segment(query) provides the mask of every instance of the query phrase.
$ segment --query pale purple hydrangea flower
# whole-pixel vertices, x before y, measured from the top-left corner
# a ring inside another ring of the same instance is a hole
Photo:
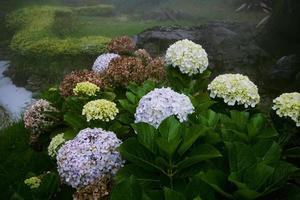
[[[161,122],[169,116],[174,115],[178,118],[180,122],[186,121],[188,114],[194,113],[194,108],[188,96],[176,92],[169,88],[157,88],[147,94],[143,97],[142,97],[136,110],[135,117],[135,123],[144,122],[150,124],[155,127],[158,128]]]
[[[115,133],[98,128],[90,129],[92,128],[87,128],[80,131],[78,135],[72,140],[66,142],[59,150],[57,154],[57,160],[58,170],[59,174],[63,181],[74,188],[80,188],[88,185],[94,182],[107,175],[115,175],[118,170],[123,166],[124,162],[121,158],[120,153],[116,150],[122,142],[116,137]]]
[[[93,65],[92,70],[97,73],[101,73],[105,71],[108,67],[111,61],[115,58],[121,57],[117,54],[111,53],[106,53],[108,54],[103,54],[99,56],[96,60]]]

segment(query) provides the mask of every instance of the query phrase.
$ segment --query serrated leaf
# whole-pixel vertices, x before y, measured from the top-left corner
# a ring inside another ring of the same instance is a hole
[[[132,124],[132,126],[136,132],[138,141],[145,147],[153,153],[155,154],[155,153],[157,149],[156,145],[157,131],[154,127],[146,123],[141,122],[143,123]]]

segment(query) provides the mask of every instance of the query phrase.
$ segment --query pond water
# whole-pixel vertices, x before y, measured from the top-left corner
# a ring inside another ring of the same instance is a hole
[[[18,87],[14,85],[10,78],[4,76],[3,73],[9,66],[9,62],[7,61],[0,61],[0,105],[4,107],[6,111],[10,114],[12,119],[16,119],[20,118],[21,115],[24,110],[24,109],[32,100],[32,93],[29,91],[21,87]]]

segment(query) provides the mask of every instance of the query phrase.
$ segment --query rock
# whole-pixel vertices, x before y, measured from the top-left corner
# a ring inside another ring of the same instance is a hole
[[[225,73],[241,73],[247,75],[252,79],[260,81],[260,76],[258,73],[259,66],[263,65],[266,61],[271,59],[269,55],[255,43],[255,31],[250,25],[234,23],[217,22],[219,23],[212,23],[195,27],[173,27],[167,28],[161,27],[157,27],[144,31],[137,36],[137,46],[140,48],[145,48],[153,56],[163,55],[170,44],[171,44],[178,40],[184,39],[188,39],[202,45],[206,50],[209,56],[210,68],[213,69],[213,76]]]
[[[273,83],[271,84],[266,84],[265,87],[272,90],[279,91],[291,92],[296,91],[300,91],[300,56],[296,55],[288,55],[290,56],[285,56],[281,58],[277,61],[275,65],[271,65],[267,66],[261,69],[261,73],[266,75],[263,76],[265,84],[266,83]]]

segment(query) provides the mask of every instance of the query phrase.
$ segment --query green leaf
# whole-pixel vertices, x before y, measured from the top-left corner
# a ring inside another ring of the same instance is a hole
[[[153,153],[155,154],[157,149],[156,145],[157,131],[154,127],[146,123],[145,123],[141,122],[143,123],[132,124],[132,126],[136,132],[138,141],[145,147]]]
[[[168,157],[166,158],[171,159],[173,155],[177,149],[180,143],[181,143],[181,139],[177,140],[173,140],[169,141],[165,138],[159,137],[161,138],[157,138],[156,142],[162,155]]]
[[[232,121],[234,122],[236,127],[238,131],[245,132],[247,127],[247,123],[249,119],[250,114],[247,112],[236,111],[232,111],[230,112]]]
[[[169,188],[166,188],[165,186],[164,190],[164,194],[165,200],[185,200],[185,196],[184,198],[183,194],[180,193],[173,190]]]
[[[133,104],[136,104],[138,100],[138,98],[131,92],[126,92],[126,96],[129,101]]]
[[[208,110],[208,111],[204,113],[199,116],[200,123],[206,126],[210,127],[215,128],[218,123],[220,119],[218,114],[215,112],[211,110]]]
[[[199,162],[207,160],[214,158],[220,157],[222,156],[218,150],[214,147],[208,144],[203,144],[201,145],[197,145],[185,159],[181,161],[177,164],[178,169],[181,170],[185,168],[189,167]]]
[[[113,200],[141,200],[142,198],[142,190],[141,186],[137,183],[136,178],[133,176],[131,176],[131,177],[114,186],[112,191],[110,199]]]
[[[232,195],[226,192],[226,187],[227,183],[225,174],[222,171],[218,170],[209,170],[206,172],[201,172],[196,176],[199,177],[203,181],[212,187],[214,190],[222,195],[227,198],[232,199],[233,197]]]
[[[290,148],[284,151],[284,156],[291,158],[300,158],[300,147],[293,147],[291,148]]]
[[[178,139],[181,138],[181,125],[179,121],[173,116],[171,116],[169,117],[163,121],[162,122],[159,127],[159,131],[162,137],[168,141],[176,140],[180,140]]]
[[[235,142],[233,143],[226,143],[226,146],[228,150],[228,155],[230,170],[231,172],[235,172],[239,173],[257,163],[257,161],[254,153],[252,150],[252,148],[242,143]]]
[[[137,139],[135,138],[130,138],[123,142],[119,149],[120,154],[121,152],[122,158],[135,164],[147,170],[154,171],[158,170],[163,171],[162,169],[154,164],[154,156],[149,150],[139,143]]]
[[[85,128],[87,125],[86,119],[82,116],[77,116],[79,115],[69,112],[67,112],[64,116],[64,121],[68,124],[73,128],[76,130],[80,130]]]
[[[119,100],[119,102],[121,105],[125,110],[131,112],[129,113],[134,113],[136,108],[135,105],[132,104],[127,101],[129,100]]]
[[[106,92],[108,91],[101,93],[101,98],[104,99],[111,101],[112,101],[116,98],[116,94],[112,92]]]
[[[265,119],[262,114],[257,114],[253,116],[252,116],[248,124],[247,123],[248,134],[250,138],[252,138],[259,134],[260,133],[261,133],[263,126],[264,128],[265,123]]]
[[[253,190],[249,189],[240,189],[242,190],[238,190],[234,193],[234,197],[237,199],[242,200],[253,200],[259,197],[260,195],[261,194]]]
[[[178,150],[179,155],[181,156],[196,142],[199,137],[204,136],[209,129],[209,128],[204,127],[199,125],[196,125],[190,128],[185,128],[183,132],[183,142]]]
[[[207,184],[204,182],[198,177],[193,177],[186,187],[185,190],[184,194],[187,200],[188,199],[195,199],[199,198],[203,200],[216,200],[215,194],[213,189]]]
[[[262,140],[260,141],[252,147],[253,151],[258,159],[259,158],[260,158],[262,163],[267,164],[273,164],[277,163],[280,159],[281,153],[281,149],[279,145],[275,142],[271,140]]]

